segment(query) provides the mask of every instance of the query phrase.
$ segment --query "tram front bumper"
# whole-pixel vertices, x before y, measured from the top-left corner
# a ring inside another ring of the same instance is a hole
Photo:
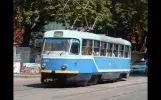
[[[62,74],[79,74],[79,71],[69,70],[54,70],[56,71],[48,70],[42,70],[39,72],[44,73],[49,73]]]

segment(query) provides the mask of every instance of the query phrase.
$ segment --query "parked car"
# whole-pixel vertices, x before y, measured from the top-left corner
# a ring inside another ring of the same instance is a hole
[[[136,61],[132,63],[130,67],[130,71],[131,69],[130,73],[142,73],[146,75],[147,75],[148,67],[147,66],[147,62],[145,61]]]

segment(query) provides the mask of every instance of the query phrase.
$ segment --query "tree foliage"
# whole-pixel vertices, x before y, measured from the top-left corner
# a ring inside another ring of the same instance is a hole
[[[86,26],[92,27],[92,26],[96,20],[96,22],[94,29],[96,31],[105,31],[110,27],[114,29],[115,27],[120,26],[124,27],[126,35],[129,36],[133,35],[136,32],[140,32],[142,33],[145,29],[147,32],[148,21],[147,23],[148,15],[148,11],[147,0],[118,0],[114,2],[116,0],[13,0],[14,8],[14,14],[13,18],[14,22],[15,30],[24,30],[24,33],[20,35],[16,42],[19,40],[20,42],[26,46],[30,45],[29,44],[29,39],[41,38],[43,33],[43,26],[51,22],[64,23],[64,25],[69,24],[71,27],[75,21],[76,20],[75,26],[82,23]]]
[[[113,19],[117,22],[117,25],[121,25],[121,26],[125,27],[126,30],[125,31],[127,34],[126,35],[130,36],[136,33],[140,33],[141,35],[144,31],[148,31],[147,29],[148,25],[148,21],[147,23],[148,17],[148,4],[147,0],[117,0],[117,1],[114,7],[115,14],[112,15],[116,18]]]

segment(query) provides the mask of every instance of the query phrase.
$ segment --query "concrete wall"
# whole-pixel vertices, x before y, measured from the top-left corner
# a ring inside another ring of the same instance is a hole
[[[29,47],[13,47],[14,49],[14,62],[27,63],[35,63],[35,61],[35,60],[39,61],[37,59],[38,55],[40,58],[40,51],[36,49],[32,49]],[[36,62],[36,63],[40,63],[38,62]]]
[[[14,74],[21,74],[19,73],[24,74],[40,74],[40,50],[29,48],[31,47],[19,47],[15,46],[13,47],[14,63],[13,70]]]

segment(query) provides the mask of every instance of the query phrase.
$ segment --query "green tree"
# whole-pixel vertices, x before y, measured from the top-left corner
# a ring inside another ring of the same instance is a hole
[[[49,22],[53,21],[59,23],[64,23],[64,25],[69,24],[72,26],[73,22],[74,24],[75,19],[77,19],[76,22],[81,23],[88,24],[88,26],[92,27],[93,23],[94,23],[96,18],[98,19],[96,24],[95,29],[100,30],[106,28],[106,24],[108,27],[110,20],[111,22],[111,16],[112,16],[108,7],[106,7],[106,3],[104,0],[100,0],[99,2],[96,0],[35,0],[14,0],[14,22],[15,26],[21,29],[24,29],[24,32],[22,36],[22,45],[25,46],[29,46],[29,42],[32,37],[37,36],[36,34],[43,30],[43,25],[48,23]]]
[[[147,22],[148,16],[147,11],[148,13],[148,4],[147,0],[117,0],[116,4],[113,7],[113,17],[114,19],[112,20],[116,21],[117,24],[116,25],[124,26],[126,30],[125,31],[126,34],[125,35],[129,37],[129,38],[136,33],[142,33],[147,30],[148,23]]]
[[[42,38],[43,30],[44,25],[48,24],[49,22],[53,22],[62,23],[67,27],[68,25],[72,26],[75,22],[74,26],[83,24],[91,27],[96,20],[96,23],[94,29],[95,32],[101,32],[99,31],[105,32],[110,27],[114,29],[115,28],[119,26],[121,26],[125,28],[125,36],[129,36],[129,37],[135,33],[135,32],[142,33],[145,29],[147,32],[148,20],[148,14],[147,16],[148,11],[147,0],[118,0],[115,2],[117,3],[111,2],[115,0],[15,0],[13,1],[14,7],[14,18],[13,16],[14,21],[15,31],[19,29],[20,30],[24,29],[24,34],[20,35],[18,40],[21,41],[23,46],[29,46],[29,43],[30,39],[41,38]]]
[[[23,29],[24,31],[22,35],[21,36],[21,40],[18,42],[20,43],[24,46],[29,46],[29,42],[31,37],[31,33],[37,31],[41,31],[38,29],[42,29],[41,28],[45,22],[44,23],[45,19],[45,16],[44,18],[45,12],[44,14],[44,9],[39,9],[44,6],[41,1],[44,1],[42,0],[15,0],[13,1],[14,7],[14,14],[13,18],[14,22],[15,31],[18,29]]]

